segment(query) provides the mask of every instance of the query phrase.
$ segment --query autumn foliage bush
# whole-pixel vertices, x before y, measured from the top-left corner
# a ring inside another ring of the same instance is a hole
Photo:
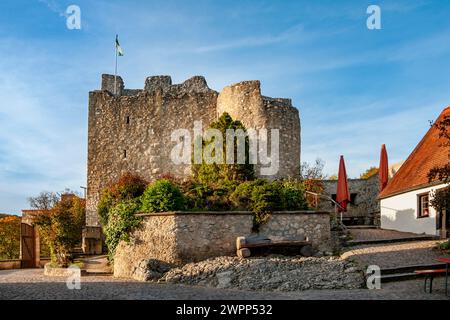
[[[0,219],[0,260],[18,259],[20,254],[20,230],[21,218],[17,216],[7,216]]]
[[[60,201],[52,208],[45,213],[36,216],[35,220],[35,224],[39,229],[39,233],[49,247],[52,263],[61,267],[67,267],[72,260],[71,251],[75,246],[80,244],[81,241],[82,229],[85,223],[85,200],[75,196],[69,197],[62,197]]]
[[[108,218],[109,212],[114,206],[123,201],[135,199],[141,196],[145,190],[148,183],[143,179],[139,176],[131,173],[126,173],[120,177],[117,181],[110,183],[108,187],[103,190],[98,204],[97,211],[102,225],[106,226],[108,222]]]

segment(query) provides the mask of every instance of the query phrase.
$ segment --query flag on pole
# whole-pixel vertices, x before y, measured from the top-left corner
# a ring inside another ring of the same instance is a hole
[[[117,34],[116,37],[115,43],[118,56],[123,56],[124,54],[123,55],[123,50],[120,45],[119,43],[118,36]]]

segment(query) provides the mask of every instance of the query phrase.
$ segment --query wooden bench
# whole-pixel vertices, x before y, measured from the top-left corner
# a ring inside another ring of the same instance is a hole
[[[284,248],[298,248],[298,253],[304,256],[308,257],[313,255],[313,251],[312,244],[306,237],[299,237],[295,239],[277,238],[272,239],[264,237],[237,237],[236,242],[237,256],[244,258],[251,256],[252,253],[250,249],[265,248],[263,249]]]
[[[446,269],[430,269],[426,270],[415,270],[415,273],[420,275],[424,275],[425,276],[424,287],[424,291],[427,292],[432,293],[432,288],[434,277],[438,275],[444,274],[446,273]],[[427,283],[429,279],[429,291],[427,291]]]

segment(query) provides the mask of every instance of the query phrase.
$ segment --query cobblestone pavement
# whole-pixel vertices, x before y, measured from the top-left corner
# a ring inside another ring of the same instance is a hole
[[[404,232],[394,230],[382,229],[371,229],[348,229],[352,237],[352,240],[384,240],[391,239],[412,238],[419,237],[424,235],[414,233]]]
[[[91,300],[120,299],[138,300],[159,299],[202,299],[206,300],[213,299],[221,300],[234,299],[238,300],[257,299],[273,300],[282,299],[347,299],[351,300],[360,299],[447,299],[443,293],[444,278],[436,278],[432,295],[422,291],[423,280],[417,280],[383,284],[381,289],[377,290],[358,289],[354,290],[315,290],[285,293],[277,292],[258,292],[204,288],[200,287],[139,282],[114,278],[110,276],[92,276],[82,277],[81,290],[71,290],[67,289],[64,278],[52,278],[44,276],[42,269],[26,269],[22,270],[6,270],[0,271],[0,299],[87,299]]]
[[[436,260],[440,257],[450,257],[435,248],[438,241],[434,240],[429,241],[416,241],[384,244],[362,245],[351,247],[340,256],[343,258],[348,258],[356,260],[363,266],[372,265],[377,265],[383,268],[403,266],[419,264],[428,264],[437,263]]]

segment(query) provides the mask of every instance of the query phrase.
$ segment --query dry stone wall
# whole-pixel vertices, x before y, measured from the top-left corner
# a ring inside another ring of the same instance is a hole
[[[290,212],[273,214],[267,223],[262,225],[260,229],[261,234],[284,238],[294,238],[302,235],[306,236],[316,249],[322,251],[328,251],[330,248],[330,217],[328,213],[300,214],[294,210]]]
[[[131,235],[129,244],[121,241],[117,247],[114,259],[114,275],[118,277],[132,277],[139,267],[141,260],[156,259],[170,264],[179,265],[186,263],[199,261],[218,256],[236,256],[236,238],[240,236],[247,236],[251,234],[253,223],[253,214],[249,212],[179,212],[175,213],[146,214],[142,224]],[[328,213],[296,211],[273,213],[269,222],[260,229],[260,234],[269,237],[293,237],[301,235],[307,236],[317,250],[324,251],[330,251],[330,217]]]

